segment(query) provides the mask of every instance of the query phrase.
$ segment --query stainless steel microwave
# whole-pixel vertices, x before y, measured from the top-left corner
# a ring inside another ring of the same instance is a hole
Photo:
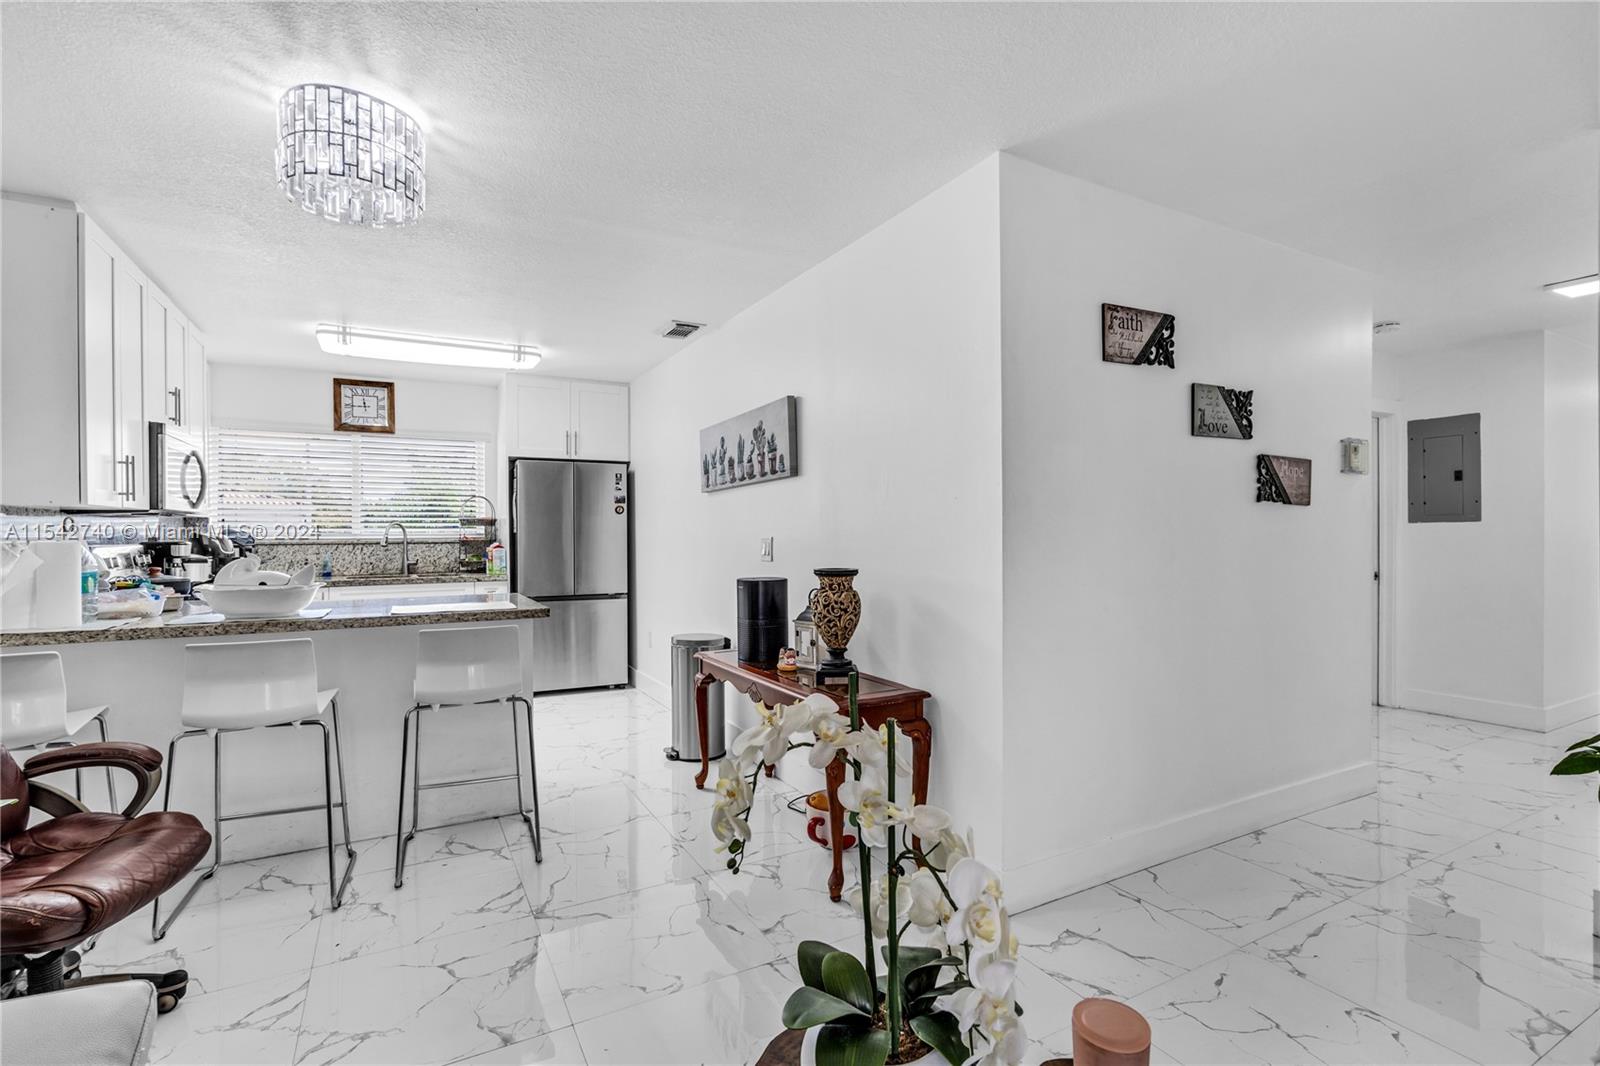
[[[150,509],[156,511],[198,513],[207,502],[208,477],[205,465],[203,444],[199,436],[161,422],[151,422],[149,426],[150,488]]]

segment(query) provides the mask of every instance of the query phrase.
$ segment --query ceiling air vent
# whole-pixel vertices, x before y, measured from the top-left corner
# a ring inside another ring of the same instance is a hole
[[[664,338],[675,339],[687,338],[703,328],[705,324],[674,320],[660,333]]]

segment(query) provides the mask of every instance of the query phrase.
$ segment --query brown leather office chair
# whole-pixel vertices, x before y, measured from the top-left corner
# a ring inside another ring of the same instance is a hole
[[[0,745],[0,797],[17,801],[0,808],[0,997],[50,991],[69,985],[131,979],[145,979],[157,985],[160,1010],[170,1010],[182,995],[188,978],[182,970],[166,974],[124,974],[79,978],[76,947],[156,899],[186,876],[209,850],[212,836],[193,816],[183,812],[139,813],[154,795],[161,780],[161,754],[148,746],[125,742],[101,742],[51,749],[32,757],[23,767]],[[134,775],[137,792],[121,813],[91,812],[71,796],[36,779],[61,770],[105,767],[124,770]],[[31,808],[52,817],[29,828]]]

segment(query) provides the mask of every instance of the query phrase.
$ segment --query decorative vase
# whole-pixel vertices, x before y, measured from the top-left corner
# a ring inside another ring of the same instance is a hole
[[[817,1061],[815,1047],[820,1026],[806,1030],[800,1049],[800,1066],[817,1066]],[[937,1051],[931,1050],[928,1053],[905,1064],[905,1066],[938,1066],[945,1063],[944,1059]]]
[[[845,652],[860,620],[861,602],[859,594],[853,587],[853,580],[860,571],[852,568],[821,568],[814,571],[820,585],[809,593],[808,602],[819,635],[828,648],[828,657],[817,667],[817,683],[828,684],[844,682],[855,669]]]

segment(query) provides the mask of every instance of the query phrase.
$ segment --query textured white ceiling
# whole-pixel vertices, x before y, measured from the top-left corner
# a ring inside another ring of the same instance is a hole
[[[1035,161],[1380,274],[1378,314],[1407,321],[1397,346],[1512,328],[1593,329],[1596,301],[1565,301],[1539,293],[1541,283],[1595,270],[1600,196],[1597,10],[1593,4],[626,4],[417,3],[0,4],[0,186],[80,201],[207,331],[215,358],[330,366],[308,331],[317,320],[539,343],[552,373],[628,380],[680,346],[653,333],[672,316],[718,324],[998,148]],[[347,83],[412,104],[429,129],[429,209],[418,227],[362,232],[309,217],[283,199],[273,183],[274,100],[283,87],[307,79]]]

